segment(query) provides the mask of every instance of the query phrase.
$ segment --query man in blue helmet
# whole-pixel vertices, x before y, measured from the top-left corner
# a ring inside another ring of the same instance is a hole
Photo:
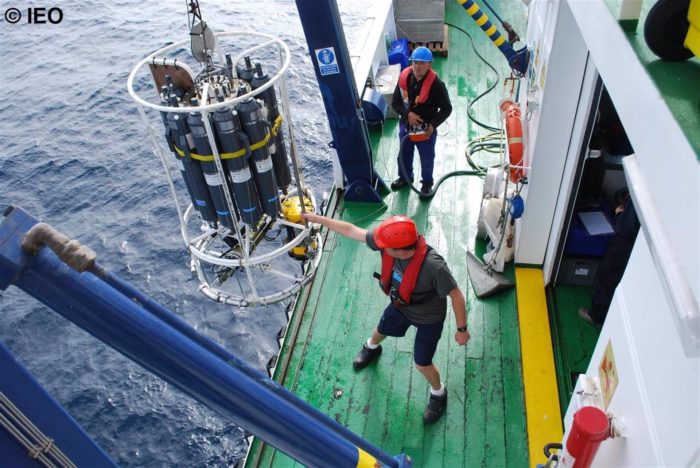
[[[422,181],[421,192],[427,194],[431,192],[434,181],[433,173],[437,127],[445,121],[452,111],[450,99],[444,82],[440,80],[432,69],[433,54],[427,47],[416,47],[410,58],[412,65],[403,70],[393,94],[392,107],[400,116],[400,131],[399,136],[402,143],[400,157],[403,157],[403,162],[409,181],[405,180],[399,160],[399,177],[391,183],[392,190],[397,190],[413,181],[413,164],[414,148],[417,147],[420,156]],[[411,138],[404,138],[409,132],[420,131]]]

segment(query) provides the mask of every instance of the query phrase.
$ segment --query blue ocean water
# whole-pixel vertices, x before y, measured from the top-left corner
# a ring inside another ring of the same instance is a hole
[[[59,24],[27,24],[26,17],[15,25],[3,20],[0,29],[0,80],[4,93],[0,111],[0,210],[13,203],[97,251],[99,263],[156,299],[195,327],[260,370],[277,351],[276,333],[285,323],[284,304],[240,310],[212,302],[196,291],[197,281],[191,274],[174,207],[160,161],[151,152],[149,141],[125,85],[129,71],[142,57],[170,42],[188,38],[185,1],[143,2],[132,0],[58,0],[42,6],[60,8],[63,16]],[[0,292],[0,339],[120,466],[230,466],[245,455],[244,432],[106,346],[14,287]],[[294,1],[201,1],[202,15],[214,30],[252,29],[281,37],[290,47],[293,58],[288,84],[297,142],[306,179],[318,196],[332,185],[330,135]],[[371,1],[338,0],[349,41],[362,25]],[[4,2],[4,11],[13,6],[26,13],[26,2]]]

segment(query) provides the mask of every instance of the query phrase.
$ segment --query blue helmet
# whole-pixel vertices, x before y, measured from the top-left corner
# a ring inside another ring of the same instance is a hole
[[[421,46],[416,48],[413,52],[410,58],[411,61],[429,62],[433,62],[433,56],[431,51],[426,47]]]

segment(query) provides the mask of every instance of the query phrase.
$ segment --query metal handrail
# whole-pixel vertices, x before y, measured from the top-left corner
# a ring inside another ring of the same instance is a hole
[[[259,37],[269,40],[262,45],[276,45],[280,51],[283,62],[275,74],[271,76],[269,81],[258,88],[238,97],[221,102],[210,104],[175,108],[152,103],[140,97],[134,87],[134,83],[136,75],[140,69],[154,60],[187,44],[189,40],[180,41],[162,48],[152,53],[138,63],[130,72],[127,82],[127,88],[130,95],[135,102],[141,106],[160,112],[179,113],[202,112],[211,112],[224,107],[231,106],[255,96],[263,92],[272,86],[283,77],[291,62],[291,54],[287,45],[279,39],[271,35],[252,31],[228,31],[214,34],[218,37],[225,37],[242,35]],[[245,50],[241,56],[259,49],[260,45]]]
[[[657,270],[660,274],[662,280],[661,284],[672,306],[672,314],[686,357],[700,357],[700,310],[696,299],[674,251],[672,243],[650,193],[649,186],[639,165],[636,155],[631,155],[621,159],[628,182],[629,190],[634,203]]]

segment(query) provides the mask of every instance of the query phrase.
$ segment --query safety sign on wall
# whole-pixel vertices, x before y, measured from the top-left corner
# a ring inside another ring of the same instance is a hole
[[[316,49],[315,52],[321,76],[327,75],[334,74],[339,74],[339,69],[337,61],[337,57],[333,47],[326,47],[328,48]]]
[[[604,408],[607,409],[618,384],[619,380],[611,341],[609,340],[606,347],[598,369],[603,399],[604,401]]]

